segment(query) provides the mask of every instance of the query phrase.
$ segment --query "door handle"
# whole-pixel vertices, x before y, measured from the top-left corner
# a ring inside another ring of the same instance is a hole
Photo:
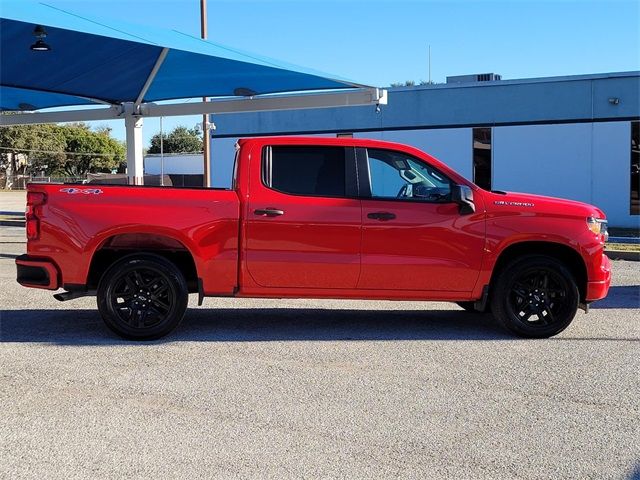
[[[261,216],[272,217],[279,216],[284,214],[284,211],[282,210],[271,208],[267,208],[265,209],[258,209],[254,210],[254,214]]]
[[[396,214],[389,212],[375,212],[367,214],[369,215],[366,216],[371,219],[376,219],[380,221],[386,221],[391,220],[396,218]]]

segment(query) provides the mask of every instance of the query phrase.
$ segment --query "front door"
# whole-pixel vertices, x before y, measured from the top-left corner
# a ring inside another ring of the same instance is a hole
[[[362,239],[362,268],[358,289],[413,290],[440,292],[472,292],[480,271],[485,237],[484,216],[481,212],[469,215],[460,214],[458,204],[451,202],[451,181],[425,161],[397,151],[377,149],[359,149],[359,166],[369,180],[364,189],[362,203],[363,234]]]
[[[258,169],[252,168],[246,228],[246,266],[251,277],[259,286],[270,287],[338,289],[356,288],[360,269],[361,205],[356,192],[354,149],[340,146],[272,145],[264,148],[261,157],[262,166],[259,179],[255,173]]]

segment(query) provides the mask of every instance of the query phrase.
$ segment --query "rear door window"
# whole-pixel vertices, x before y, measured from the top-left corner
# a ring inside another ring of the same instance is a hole
[[[263,180],[266,186],[284,193],[309,196],[342,197],[346,196],[347,163],[345,147],[323,146],[272,146],[265,149],[263,161]]]

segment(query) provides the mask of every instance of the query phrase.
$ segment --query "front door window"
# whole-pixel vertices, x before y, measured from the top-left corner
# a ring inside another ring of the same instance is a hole
[[[371,197],[375,199],[395,199],[442,203],[450,201],[451,193],[451,184],[450,180],[428,165],[401,153],[390,151],[369,149],[368,154],[368,165],[370,176]]]

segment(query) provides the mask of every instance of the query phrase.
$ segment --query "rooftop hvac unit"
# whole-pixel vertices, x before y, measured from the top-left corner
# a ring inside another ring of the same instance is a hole
[[[446,78],[446,83],[469,83],[480,82],[497,81],[501,80],[501,75],[493,73],[485,73],[481,74],[475,74],[454,76],[450,76]]]

